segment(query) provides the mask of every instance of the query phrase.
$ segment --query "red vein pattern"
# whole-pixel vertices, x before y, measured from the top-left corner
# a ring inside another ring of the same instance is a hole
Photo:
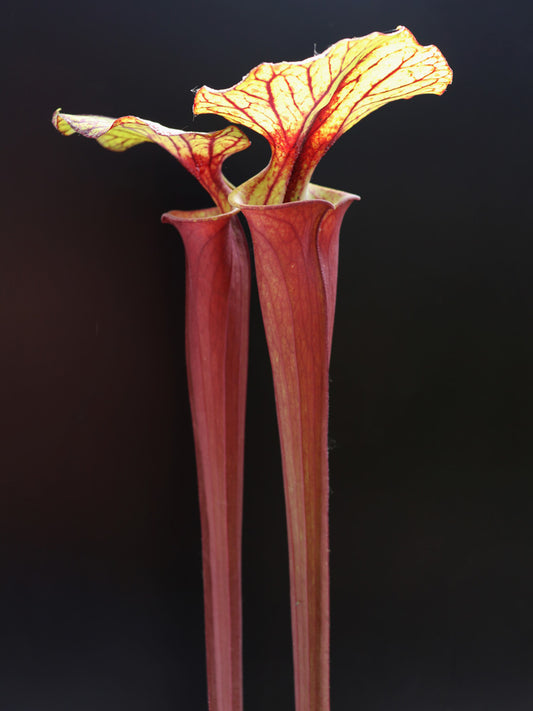
[[[245,236],[235,209],[231,207],[227,197],[232,188],[221,172],[223,160],[250,145],[248,139],[238,127],[232,126],[210,134],[182,132],[131,116],[115,119],[99,116],[77,116],[61,113],[57,110],[52,123],[64,135],[80,134],[96,140],[104,147],[114,151],[123,151],[142,142],[154,142],[169,151],[207,189],[217,206],[210,209],[184,213],[175,211],[163,215],[162,220],[175,226],[182,236],[186,255],[186,345],[189,390],[196,450],[201,518],[208,692],[210,711],[242,711],[243,692],[242,675],[241,552],[244,425],[248,348],[248,319],[250,292],[250,262]]]
[[[243,80],[226,90],[214,90],[204,86],[197,91],[194,104],[195,113],[215,113],[258,132],[271,143],[272,157],[268,168],[250,181],[247,192],[250,204],[273,204],[306,198],[305,191],[318,162],[335,140],[362,118],[388,102],[425,93],[442,94],[452,79],[452,73],[441,52],[434,46],[421,47],[410,31],[399,26],[396,31],[388,34],[373,33],[364,37],[341,40],[319,55],[297,62],[264,63],[251,70]]]
[[[238,126],[230,126],[212,133],[186,132],[165,127],[160,124],[133,116],[126,116],[115,119],[101,116],[64,114],[57,110],[52,119],[53,125],[64,135],[71,135],[77,133],[96,140],[101,145],[110,150],[120,152],[144,142],[152,142],[162,147],[170,153],[194,176],[207,191],[223,213],[232,210],[227,198],[233,187],[222,175],[222,163],[230,156],[249,147],[250,141]]]

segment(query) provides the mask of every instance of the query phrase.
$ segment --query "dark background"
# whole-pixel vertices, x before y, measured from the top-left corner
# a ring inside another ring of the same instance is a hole
[[[225,2],[33,2],[8,2],[3,11],[2,214],[0,264],[0,711],[201,711],[206,709],[199,529],[193,447],[187,397],[183,339],[184,256],[177,233],[158,222],[162,211],[208,206],[207,195],[167,153],[149,144],[115,155],[84,139],[59,137],[49,123],[57,105],[69,113],[133,114],[175,127],[209,131],[225,123],[209,116],[192,120],[192,89],[200,84],[225,89],[261,61],[305,58],[343,37],[407,25],[422,44],[438,44],[456,74],[444,97],[425,96],[379,109],[344,136],[319,166],[314,182],[362,194],[363,200],[349,210],[342,231],[338,308],[331,369],[332,711],[529,711],[533,708],[532,333],[530,193],[532,13],[528,2],[406,0]],[[287,711],[293,708],[286,543],[280,467],[270,372],[255,293],[252,307],[244,542],[245,700],[248,711]],[[228,161],[227,174],[236,183],[255,173],[268,159],[267,143],[257,137],[252,149]]]

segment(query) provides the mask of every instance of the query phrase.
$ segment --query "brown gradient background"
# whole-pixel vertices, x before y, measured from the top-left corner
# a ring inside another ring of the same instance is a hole
[[[523,2],[413,0],[224,2],[30,2],[6,4],[2,18],[3,124],[0,261],[0,711],[201,711],[206,709],[199,528],[192,436],[188,410],[183,340],[184,258],[178,235],[158,220],[163,211],[207,206],[205,194],[169,155],[148,144],[116,156],[83,139],[59,137],[49,123],[53,109],[116,116],[131,113],[172,126],[206,131],[224,125],[220,119],[191,117],[192,89],[203,84],[228,87],[259,61],[303,58],[343,37],[407,25],[422,43],[437,43],[455,71],[455,82],[443,97],[423,97],[382,108],[349,132],[322,161],[315,182],[360,193],[364,199],[349,210],[342,233],[338,306],[331,373],[332,711],[530,711],[533,707],[532,296],[531,277],[531,4]],[[252,307],[244,542],[245,699],[247,711],[288,711],[293,708],[286,543],[280,469],[271,380],[256,295]],[[257,136],[252,149],[230,160],[226,170],[235,183],[255,173],[269,157],[266,143]]]

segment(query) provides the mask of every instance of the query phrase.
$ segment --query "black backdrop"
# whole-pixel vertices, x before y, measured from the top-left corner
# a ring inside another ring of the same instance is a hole
[[[290,1],[264,3],[97,0],[86,3],[9,2],[3,11],[2,230],[0,245],[0,711],[192,711],[206,709],[199,524],[183,350],[184,258],[178,234],[158,221],[162,211],[207,206],[206,195],[170,156],[152,145],[113,155],[86,139],[60,137],[49,124],[57,105],[72,113],[133,114],[177,127],[208,131],[224,124],[216,118],[191,116],[192,89],[202,84],[227,88],[258,62],[303,58],[341,38],[407,25],[421,42],[438,44],[455,72],[454,83],[443,97],[421,97],[387,106],[360,122],[326,155],[314,182],[360,193],[364,200],[350,209],[343,225],[338,303],[331,372],[332,711],[525,711],[533,708],[533,588],[531,250],[526,204],[531,192],[531,4],[456,0]],[[252,305],[244,538],[245,700],[249,711],[292,709],[287,560],[280,469],[271,380],[256,295]],[[252,149],[228,161],[227,172],[235,183],[251,175],[269,159],[265,141],[257,137]]]

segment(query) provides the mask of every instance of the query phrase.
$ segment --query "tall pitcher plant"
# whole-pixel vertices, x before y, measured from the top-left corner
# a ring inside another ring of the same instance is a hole
[[[212,133],[183,132],[129,115],[115,120],[99,116],[75,116],[56,111],[52,122],[65,135],[76,133],[93,138],[110,150],[121,151],[142,142],[154,142],[172,153],[207,190],[216,207],[190,212],[170,211],[162,220],[175,226],[184,241],[186,260],[186,351],[190,400],[195,440],[201,517],[209,711],[242,711],[241,542],[244,428],[250,286],[250,262],[247,244],[237,213],[242,212],[250,229],[260,302],[272,369],[281,448],[288,535],[291,610],[296,711],[329,711],[329,675],[328,468],[328,378],[336,295],[340,228],[345,211],[358,196],[311,183],[316,165],[336,140],[363,117],[388,102],[427,93],[441,95],[452,80],[452,71],[436,46],[421,46],[406,28],[399,26],[394,32],[341,40],[322,53],[302,61],[260,64],[234,86],[222,91],[201,87],[194,98],[194,113],[213,113],[255,131],[270,141],[271,161],[261,172],[236,188],[221,173],[224,160],[249,145],[248,139],[235,124]]]

